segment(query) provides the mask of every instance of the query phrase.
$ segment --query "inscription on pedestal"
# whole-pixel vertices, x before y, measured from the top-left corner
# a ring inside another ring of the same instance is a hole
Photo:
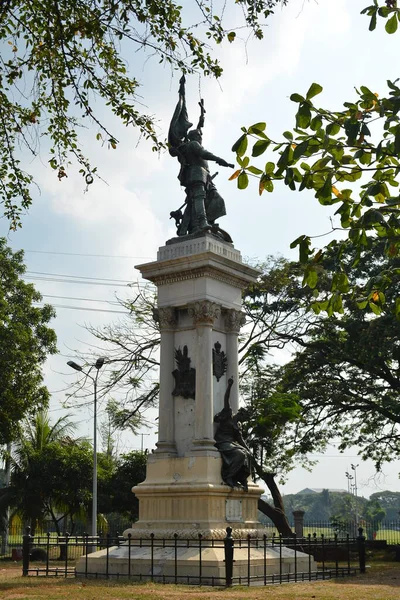
[[[226,499],[226,520],[228,521],[243,522],[242,507],[242,501],[235,499]]]

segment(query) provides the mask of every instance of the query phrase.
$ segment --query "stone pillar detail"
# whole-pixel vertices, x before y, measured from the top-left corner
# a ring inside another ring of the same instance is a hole
[[[305,511],[301,510],[295,510],[294,512],[293,510],[294,522],[295,533],[298,539],[304,537],[304,519]]]
[[[246,319],[245,314],[241,311],[230,309],[225,312],[226,342],[226,353],[228,361],[227,373],[227,377],[233,377],[234,383],[231,389],[230,398],[230,403],[234,414],[239,410],[239,378],[238,355],[238,337],[241,326],[244,325]]]
[[[196,302],[188,306],[188,312],[189,316],[193,318],[193,320],[196,325],[201,324],[205,324],[213,326],[215,319],[220,317],[221,313],[221,306],[216,303],[206,300]]]
[[[208,300],[204,300],[192,304],[188,306],[188,313],[193,319],[197,331],[196,358],[196,391],[195,414],[195,432],[193,444],[196,449],[217,452],[214,446],[214,440],[213,421],[214,417],[213,402],[212,345],[212,333],[215,320],[221,316],[221,306]]]
[[[175,368],[174,363],[174,332],[177,321],[177,316],[176,309],[172,307],[162,307],[154,310],[153,316],[155,321],[159,323],[160,331],[160,381],[159,404],[158,439],[156,452],[160,453],[176,454],[176,450],[174,426],[174,418],[172,389],[174,385],[172,372]]]

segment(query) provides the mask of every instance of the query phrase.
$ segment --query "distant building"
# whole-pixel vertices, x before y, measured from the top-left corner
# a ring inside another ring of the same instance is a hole
[[[331,493],[348,493],[348,490],[344,489],[340,489],[322,488],[304,488],[304,489],[300,491],[295,495],[306,495],[317,494],[321,493],[326,489]]]

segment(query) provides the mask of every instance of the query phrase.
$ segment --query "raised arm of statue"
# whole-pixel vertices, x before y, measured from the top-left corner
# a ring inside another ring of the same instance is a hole
[[[186,79],[184,74],[183,74],[179,82],[180,83],[179,92],[179,96],[184,97],[185,97],[185,87]]]
[[[226,410],[230,410],[231,408],[229,400],[230,396],[230,392],[234,381],[232,377],[228,379],[228,383],[226,391],[224,397],[224,409]]]

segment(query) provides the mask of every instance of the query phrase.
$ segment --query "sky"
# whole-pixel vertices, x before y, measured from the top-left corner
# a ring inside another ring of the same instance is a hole
[[[54,304],[58,313],[53,325],[57,333],[59,354],[49,358],[45,366],[45,381],[52,395],[49,415],[54,419],[65,413],[62,403],[76,380],[75,373],[65,365],[94,343],[84,325],[101,326],[119,319],[115,296],[127,298],[132,294],[126,283],[138,281],[140,276],[134,265],[155,260],[157,249],[176,233],[168,213],[183,204],[184,197],[177,178],[178,166],[168,153],[155,154],[146,142],[138,140],[137,131],[120,126],[115,119],[104,114],[120,142],[116,151],[95,143],[96,127],[82,130],[83,142],[104,181],[96,181],[86,192],[80,175],[71,169],[61,183],[47,164],[46,152],[31,165],[40,189],[30,210],[23,218],[23,228],[15,233],[10,232],[5,218],[0,219],[0,236],[6,236],[12,249],[24,249],[28,280],[35,283],[46,302]],[[241,133],[240,127],[263,121],[271,138],[279,139],[283,131],[294,127],[295,104],[288,99],[293,92],[305,94],[311,83],[317,82],[325,88],[315,103],[339,111],[344,103],[355,98],[354,87],[365,85],[380,94],[386,93],[386,79],[396,80],[398,73],[399,36],[385,34],[383,20],[375,32],[368,32],[368,18],[359,14],[369,0],[290,0],[288,8],[276,8],[261,42],[238,40],[233,45],[223,44],[217,51],[225,72],[219,81],[191,76],[186,79],[187,102],[190,120],[197,123],[199,98],[204,98],[207,114],[202,143],[207,149],[233,163],[231,147]],[[331,230],[331,209],[320,206],[309,192],[295,193],[279,185],[273,194],[258,195],[256,182],[243,191],[237,190],[235,183],[227,181],[232,171],[218,167],[217,186],[226,203],[228,215],[219,222],[232,236],[235,246],[247,260],[262,260],[270,254],[296,259],[298,254],[289,248],[291,242],[301,234],[318,236]],[[311,473],[299,468],[293,470],[282,489],[283,493],[295,493],[305,487],[347,489],[346,471],[351,472],[351,464],[357,465],[358,494],[366,496],[382,489],[400,490],[399,465],[397,461],[385,466],[382,474],[376,477],[372,462],[362,462],[354,449],[342,455],[332,446],[325,455],[310,457],[319,461]],[[141,100],[149,113],[156,115],[159,136],[165,138],[177,98],[179,75],[159,65],[157,59],[134,53],[128,60],[131,71],[141,82]],[[124,435],[119,441],[119,451],[155,447],[155,427],[142,430],[143,436]],[[81,435],[93,437],[92,408],[77,401],[70,411]],[[327,236],[315,239],[315,244],[323,244],[331,239]],[[104,403],[99,406],[100,421],[104,415]],[[193,2],[186,0],[183,5],[190,10]]]

